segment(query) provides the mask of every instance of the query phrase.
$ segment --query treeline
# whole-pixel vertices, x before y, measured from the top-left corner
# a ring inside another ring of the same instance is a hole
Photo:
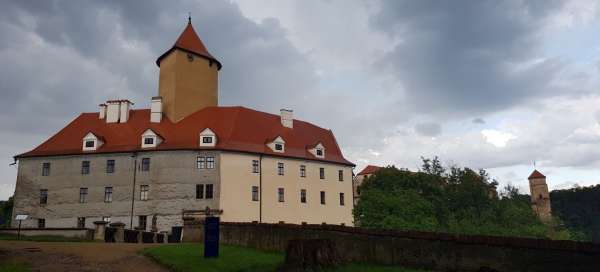
[[[383,168],[365,180],[360,188],[361,194],[360,199],[353,212],[356,224],[363,227],[393,229],[448,232],[462,234],[538,237],[557,239],[573,239],[573,234],[556,222],[546,225],[541,222],[531,209],[528,196],[520,194],[515,187],[508,186],[498,195],[496,191],[497,182],[491,179],[484,170],[475,171],[471,169],[456,167],[444,168],[437,158],[431,159],[423,159],[422,171],[412,172],[391,166]]]
[[[550,193],[551,205],[553,214],[561,219],[569,229],[575,230],[582,234],[578,239],[585,240],[589,240],[593,242],[600,243],[600,185],[586,187],[580,187],[562,190],[555,190]]]
[[[11,220],[12,216],[13,202],[13,198],[11,197],[6,201],[0,201],[0,227],[10,227]]]

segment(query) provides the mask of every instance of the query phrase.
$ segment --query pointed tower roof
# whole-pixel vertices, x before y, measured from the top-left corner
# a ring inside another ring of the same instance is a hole
[[[540,172],[536,170],[534,170],[530,175],[528,178],[529,179],[540,178],[544,178],[547,177]]]
[[[220,70],[222,66],[220,62],[214,57],[210,54],[192,26],[191,19],[189,19],[187,25],[173,46],[159,57],[156,61],[156,64],[160,67],[161,60],[174,50],[177,49],[190,53],[194,54],[209,60],[216,63],[219,70]]]

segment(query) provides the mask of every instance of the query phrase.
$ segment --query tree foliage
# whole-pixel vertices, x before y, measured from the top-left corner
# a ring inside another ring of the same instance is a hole
[[[6,201],[0,201],[0,227],[10,227],[11,220],[12,216],[13,202],[13,197],[11,197]]]
[[[593,242],[600,243],[600,185],[585,187],[579,187],[563,190],[555,190],[550,193],[551,205],[553,214],[561,219],[567,228],[578,232],[578,239],[583,240],[590,240]]]
[[[569,236],[566,231],[544,225],[531,209],[528,196],[519,194],[518,189],[512,186],[506,187],[499,197],[496,191],[497,181],[490,178],[486,171],[453,166],[448,169],[444,168],[437,157],[430,159],[423,158],[422,172],[411,172],[390,166],[381,169],[373,175],[365,179],[360,187],[361,197],[353,212],[356,224],[363,227],[448,232],[453,233],[534,237],[564,238]]]

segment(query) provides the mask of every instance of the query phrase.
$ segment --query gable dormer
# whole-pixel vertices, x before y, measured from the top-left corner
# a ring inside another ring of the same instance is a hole
[[[321,142],[320,142],[307,150],[314,156],[318,158],[324,159],[325,157],[325,149]]]
[[[97,136],[91,132],[88,132],[84,137],[82,141],[82,150],[85,151],[93,151],[97,150],[100,146],[102,146],[104,142],[102,138]]]
[[[200,132],[199,142],[199,146],[202,147],[213,147],[216,145],[217,141],[217,136],[211,129],[207,128]]]
[[[281,153],[284,153],[285,151],[285,142],[281,136],[278,136],[272,141],[266,144],[273,152]]]
[[[150,129],[148,129],[142,134],[141,141],[141,147],[144,148],[152,148],[157,147],[163,140],[161,136]]]

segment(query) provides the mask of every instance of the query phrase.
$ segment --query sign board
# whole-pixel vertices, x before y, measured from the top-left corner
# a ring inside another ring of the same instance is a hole
[[[17,220],[26,220],[28,217],[28,215],[21,214],[17,214],[15,218]]]
[[[204,258],[214,257],[218,257],[219,249],[219,231],[220,219],[221,218],[217,217],[210,216],[205,218],[204,231]]]

